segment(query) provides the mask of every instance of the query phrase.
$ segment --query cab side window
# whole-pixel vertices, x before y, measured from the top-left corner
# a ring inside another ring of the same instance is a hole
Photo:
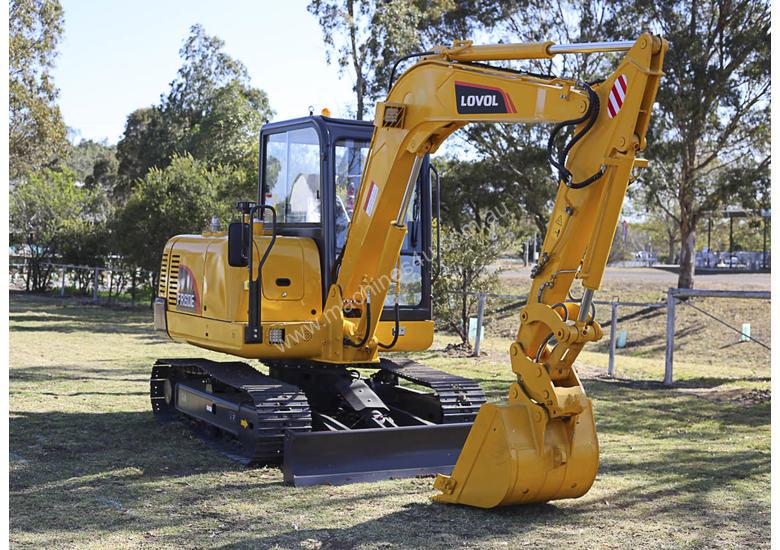
[[[316,131],[311,127],[268,135],[265,139],[264,202],[273,206],[276,210],[278,223],[319,223],[321,219],[320,154],[319,138]]]

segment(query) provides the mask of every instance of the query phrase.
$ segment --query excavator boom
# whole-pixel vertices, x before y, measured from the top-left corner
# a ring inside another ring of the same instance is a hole
[[[551,43],[481,46],[459,41],[451,48],[439,48],[406,71],[392,87],[386,101],[377,104],[373,141],[362,182],[338,277],[327,298],[326,310],[342,311],[346,303],[361,310],[362,315],[337,319],[323,349],[323,359],[338,362],[376,361],[376,316],[370,314],[371,303],[383,304],[406,229],[402,222],[423,156],[436,150],[450,134],[470,123],[555,123],[549,154],[559,178],[559,187],[528,300],[520,315],[520,327],[509,353],[517,381],[511,385],[506,402],[483,404],[451,476],[439,475],[434,486],[441,492],[434,500],[485,507],[581,496],[590,488],[598,468],[598,446],[591,406],[572,364],[585,343],[598,340],[603,332],[593,317],[593,292],[599,288],[628,184],[647,161],[635,157],[646,145],[646,131],[662,72],[662,62],[668,43],[647,33],[633,42],[557,46]],[[528,75],[476,63],[490,60],[548,58],[558,53],[627,51],[612,73],[601,82],[591,84],[559,78]],[[572,128],[573,136],[556,152],[551,145],[558,132],[564,128]],[[580,279],[585,290],[579,303],[567,300],[574,278]]]

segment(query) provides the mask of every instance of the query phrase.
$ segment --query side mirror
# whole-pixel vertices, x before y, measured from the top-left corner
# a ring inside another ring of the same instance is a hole
[[[251,242],[249,231],[249,225],[241,222],[234,222],[229,225],[228,232],[228,264],[232,267],[246,267],[248,264],[248,248]]]

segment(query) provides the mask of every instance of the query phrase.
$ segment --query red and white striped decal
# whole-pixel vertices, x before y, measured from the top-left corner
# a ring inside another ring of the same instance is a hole
[[[372,215],[377,201],[378,193],[378,186],[372,181],[370,185],[364,205],[364,209],[366,213],[370,216]]]
[[[608,113],[610,118],[614,118],[620,110],[624,102],[627,92],[628,80],[625,74],[621,74],[615,81],[610,91],[607,107]]]

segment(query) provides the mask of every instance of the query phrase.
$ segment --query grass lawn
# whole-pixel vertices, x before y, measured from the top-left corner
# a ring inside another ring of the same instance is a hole
[[[151,415],[148,396],[150,364],[158,357],[228,357],[165,341],[153,333],[149,310],[116,310],[12,293],[10,305],[10,538],[12,546],[112,548],[134,547],[321,548],[544,548],[569,544],[582,548],[768,547],[770,526],[770,428],[769,361],[687,361],[684,353],[676,355],[676,387],[661,387],[662,357],[649,353],[620,355],[615,379],[605,378],[606,355],[597,351],[580,354],[579,369],[594,404],[601,447],[601,469],[592,490],[581,499],[487,511],[431,503],[432,478],[298,489],[283,485],[278,468],[247,469],[210,450],[180,425],[157,426]],[[506,339],[487,338],[482,358],[453,357],[439,351],[452,339],[440,336],[431,351],[415,356],[422,362],[478,379],[493,400],[502,397],[511,379]]]

